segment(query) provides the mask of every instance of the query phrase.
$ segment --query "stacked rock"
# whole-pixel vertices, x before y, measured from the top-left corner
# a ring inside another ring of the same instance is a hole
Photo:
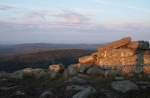
[[[150,53],[149,42],[145,41],[131,41],[133,40],[129,37],[127,37],[120,40],[116,41],[115,41],[111,43],[105,45],[97,49],[97,52],[92,54],[89,56],[87,56],[79,58],[79,63],[82,64],[87,65],[85,64],[92,65],[90,64],[95,65],[104,68],[118,69],[125,73],[136,72],[143,72],[144,70],[149,68],[150,66],[147,65],[150,65]]]

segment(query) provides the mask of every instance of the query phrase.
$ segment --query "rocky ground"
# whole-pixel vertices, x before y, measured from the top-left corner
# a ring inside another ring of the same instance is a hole
[[[147,74],[147,76],[140,75],[124,76],[120,74],[115,71],[107,69],[102,69],[95,67],[87,66],[83,66],[79,68],[77,68],[78,64],[73,64],[75,65],[70,65],[67,69],[63,69],[62,65],[53,65],[47,69],[43,69],[35,68],[37,69],[28,68],[11,73],[7,73],[3,72],[0,73],[0,98],[149,98],[150,96],[150,78]]]

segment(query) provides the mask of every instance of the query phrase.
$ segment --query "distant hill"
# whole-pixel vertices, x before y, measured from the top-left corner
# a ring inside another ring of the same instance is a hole
[[[37,52],[29,53],[18,54],[8,55],[0,55],[0,71],[13,71],[17,70],[27,67],[37,68],[35,67],[42,68],[46,68],[51,64],[55,64],[59,63],[63,64],[67,66],[71,64],[76,63],[78,62],[78,58],[85,55],[88,55],[93,52],[92,50],[76,49],[57,49],[53,50],[50,50]]]
[[[8,45],[0,45],[0,55],[8,55],[23,54],[36,52],[45,51],[59,49],[80,49],[91,50],[95,50],[96,48],[101,46],[103,44],[56,44],[40,43],[34,43],[30,44],[24,44]]]

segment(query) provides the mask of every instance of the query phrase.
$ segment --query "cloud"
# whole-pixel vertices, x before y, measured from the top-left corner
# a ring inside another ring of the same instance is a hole
[[[117,24],[110,25],[109,23],[107,24],[100,23],[96,21],[93,21],[91,17],[89,17],[91,13],[85,14],[81,13],[80,11],[68,10],[39,10],[31,10],[21,9],[16,13],[11,14],[5,18],[9,17],[8,18],[8,20],[0,18],[0,41],[7,41],[14,42],[12,41],[24,42],[28,41],[31,42],[40,41],[55,42],[62,43],[60,42],[81,43],[79,42],[88,43],[98,43],[102,40],[104,41],[108,41],[113,39],[117,39],[121,37],[127,36],[131,36],[140,39],[140,37],[148,39],[150,29],[150,24],[140,23],[135,23],[132,21],[134,23],[124,23],[116,25]],[[7,7],[0,7],[0,10],[4,10],[7,11],[12,8],[10,6],[10,8],[6,6]],[[12,16],[15,16],[15,19],[11,19]]]
[[[19,24],[14,22],[10,22],[0,21],[0,27],[2,33],[2,31],[6,31],[6,32],[10,30],[11,31],[15,32],[19,30],[21,33],[24,29],[24,31],[45,31],[52,30],[57,31],[57,29],[61,29],[62,31],[64,30],[77,31],[82,33],[86,32],[87,33],[96,33],[115,32],[116,34],[124,32],[125,33],[142,33],[144,32],[149,33],[150,29],[150,24],[134,23],[117,24],[110,25],[106,24],[93,23],[89,24],[91,25],[87,24],[82,25],[82,23],[77,25],[72,25],[62,24],[62,22],[51,23],[43,24],[45,23],[37,24],[33,23],[29,24],[23,23],[19,23]]]
[[[88,17],[84,15],[74,11],[69,11],[66,10],[62,11],[63,12],[56,14],[58,15],[54,15],[58,18],[61,19],[62,22],[69,24],[81,24],[88,23],[90,21],[89,17]]]
[[[47,15],[44,13],[37,12],[35,11],[31,11],[33,12],[29,12],[25,13],[21,18],[20,16],[20,20],[18,22],[22,23],[20,24],[26,24],[37,25],[40,24],[38,25],[42,24],[41,25],[46,22],[45,16]]]
[[[31,25],[33,26],[26,24],[19,24],[7,22],[4,22],[0,21],[0,42],[12,42],[16,43],[35,42],[42,42],[61,43],[97,43],[108,42],[113,40],[118,39],[122,37],[129,36],[133,37],[135,39],[143,39],[148,40],[150,41],[149,37],[150,35],[149,30],[150,32],[150,26],[147,25],[147,26],[140,24],[122,24],[113,26],[111,25],[96,24],[96,23],[91,27],[88,26],[88,24],[83,26],[82,28],[75,28],[74,26],[66,27],[68,28],[62,27],[60,27],[55,25],[54,27],[50,25],[44,25],[43,27],[39,27],[42,25]]]
[[[91,26],[92,22],[92,18],[91,20],[89,17],[78,12],[65,10],[54,11],[48,10],[50,11],[46,10],[31,10],[27,12],[22,13],[24,14],[23,15],[19,15],[14,19],[10,19],[12,20],[6,21],[8,22],[20,25],[27,25],[31,27],[50,28],[48,27],[61,28],[80,28],[84,26],[87,26],[88,23],[88,26]]]
[[[16,7],[5,5],[0,5],[0,11],[7,11],[15,8]]]

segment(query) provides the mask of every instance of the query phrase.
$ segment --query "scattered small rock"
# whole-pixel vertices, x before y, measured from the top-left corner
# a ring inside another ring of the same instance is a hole
[[[75,83],[85,84],[90,83],[88,81],[79,77],[75,76],[71,78],[68,80],[64,82],[68,82]]]
[[[55,98],[55,95],[50,91],[47,91],[43,92],[40,96],[40,98]]]
[[[86,71],[92,66],[90,65],[81,65],[79,69],[79,73],[86,73]]]
[[[17,87],[18,86],[13,86],[11,87],[0,87],[0,90],[3,91],[15,90]]]
[[[72,86],[67,86],[66,89],[66,91],[70,91],[75,90],[76,91],[80,91],[84,89],[85,89],[85,87],[77,85],[70,85]]]
[[[23,71],[22,70],[18,70],[18,71],[13,72],[11,75],[12,78],[21,79],[23,79]]]
[[[125,93],[131,90],[138,90],[138,86],[134,83],[128,80],[124,80],[122,81],[116,81],[112,82],[111,86],[112,86],[113,89],[120,92]]]
[[[68,67],[64,72],[64,77],[66,77],[66,78],[70,76],[74,76],[74,75],[78,74],[78,64],[73,64],[69,66]]]
[[[63,75],[61,73],[53,72],[48,72],[48,77],[53,79],[58,78],[59,78]]]
[[[11,95],[11,98],[26,98],[26,93],[23,91],[16,91],[15,93]]]
[[[121,76],[117,76],[116,75],[115,80],[119,81],[120,80],[124,80],[125,78]]]
[[[145,89],[150,89],[150,82],[141,81],[137,81],[136,83],[140,88]]]
[[[0,72],[0,78],[7,78],[11,77],[10,73],[4,72]]]
[[[121,73],[117,70],[107,69],[105,69],[105,73],[104,76],[106,77],[110,77],[115,76]]]
[[[34,78],[39,79],[46,76],[47,73],[44,69],[38,68],[34,69],[33,68],[33,72]]]
[[[90,86],[86,88],[74,95],[72,98],[88,98],[95,94],[96,93],[96,89],[92,87],[91,88]],[[94,98],[94,97],[93,96],[93,98]]]
[[[89,68],[86,73],[90,75],[104,75],[105,71],[104,70],[94,66],[90,68]]]

